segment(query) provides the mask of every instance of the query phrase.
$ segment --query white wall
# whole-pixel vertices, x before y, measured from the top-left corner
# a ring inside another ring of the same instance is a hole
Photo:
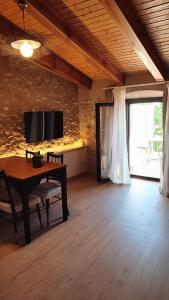
[[[70,178],[84,173],[88,171],[87,164],[87,147],[83,147],[79,148],[65,151],[62,151],[63,155],[63,163],[66,164],[67,168],[67,178]],[[45,154],[43,158],[45,160],[47,160],[47,156]],[[57,154],[61,153],[56,151],[55,153]],[[59,161],[58,163],[60,163]]]
[[[82,148],[76,149],[70,151],[64,152],[64,164],[68,165],[67,166],[67,177],[69,178],[83,173],[87,172],[87,147]]]
[[[126,99],[131,99],[146,98],[162,97],[163,97],[163,91],[159,90],[140,90],[138,91],[127,92],[126,95]]]

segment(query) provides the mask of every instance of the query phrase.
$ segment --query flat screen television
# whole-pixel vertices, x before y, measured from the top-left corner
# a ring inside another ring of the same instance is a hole
[[[61,111],[47,111],[45,112],[25,112],[24,114],[25,134],[26,142],[29,143],[39,142],[41,141],[55,139],[62,138],[63,136],[63,112]]]

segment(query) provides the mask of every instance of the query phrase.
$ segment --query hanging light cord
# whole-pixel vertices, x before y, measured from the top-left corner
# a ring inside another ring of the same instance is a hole
[[[23,28],[25,32],[25,10],[23,8],[22,12],[23,22]]]
[[[27,3],[23,0],[18,0],[18,5],[20,9],[22,12],[23,26],[24,31],[26,31],[25,28],[26,27],[25,24],[25,10],[27,7]]]

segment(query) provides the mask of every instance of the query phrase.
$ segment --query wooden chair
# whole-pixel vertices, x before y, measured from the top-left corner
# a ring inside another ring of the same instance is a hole
[[[54,152],[47,152],[47,161],[51,161],[56,163],[60,163],[63,164],[63,153],[59,154],[55,154]]]
[[[40,154],[40,151],[37,152],[26,150],[25,157],[28,158],[32,158],[33,157],[35,153]]]
[[[47,161],[50,162],[59,163],[63,164],[63,153],[59,154],[55,154],[54,152],[47,152]],[[50,181],[53,180],[54,180],[54,182],[61,186],[61,185],[60,181],[59,181],[55,179],[50,176],[50,178],[48,177],[47,180],[48,182],[49,180],[50,179]]]
[[[58,201],[62,199],[61,183],[54,178],[50,176],[51,177],[47,177],[47,182],[41,183],[39,185],[34,192],[42,199],[42,202],[45,202],[47,219],[47,226],[49,226],[49,210],[51,205]],[[59,158],[60,160],[60,162],[63,163],[63,154],[55,154],[52,152],[48,152],[47,155],[47,161],[58,162]]]
[[[13,222],[14,228],[14,232],[17,233],[17,216],[21,211],[22,213],[22,204],[19,193],[18,193],[13,189],[9,183],[8,179],[5,174],[4,170],[0,170],[0,210],[8,214],[12,215]],[[29,205],[30,209],[36,207],[40,224],[41,230],[42,228],[41,216],[39,204],[41,203],[41,198],[36,195],[32,194],[29,199]]]

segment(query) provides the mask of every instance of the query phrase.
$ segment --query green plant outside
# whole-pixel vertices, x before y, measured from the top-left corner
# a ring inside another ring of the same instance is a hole
[[[163,133],[162,118],[163,120],[163,108],[161,103],[154,106],[154,130],[153,135],[154,133],[154,138],[157,138],[158,141],[158,138],[162,139]],[[153,142],[153,151],[157,152],[161,152],[162,150],[162,143],[157,141]]]

